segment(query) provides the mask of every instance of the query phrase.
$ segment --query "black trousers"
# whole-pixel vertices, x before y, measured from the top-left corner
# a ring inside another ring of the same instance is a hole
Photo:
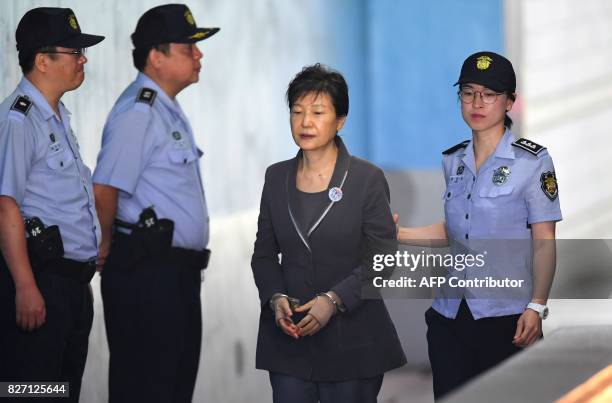
[[[425,313],[425,319],[428,327],[427,331],[428,351],[432,369],[434,397],[437,400],[457,388],[521,350],[512,343],[520,315],[511,315],[478,319],[474,319],[465,300],[462,300],[458,313],[455,319],[446,318],[431,308]]]
[[[0,381],[16,381],[69,382],[69,398],[59,400],[69,402],[78,402],[81,388],[81,382],[87,356],[89,334],[92,326],[93,314],[93,306],[89,285],[57,274],[41,271],[35,273],[36,283],[45,301],[46,321],[41,327],[33,331],[25,331],[16,326],[15,285],[4,261],[0,259]],[[33,402],[57,401],[57,399],[34,398]],[[31,401],[19,398],[20,402]]]
[[[305,380],[292,376],[279,373],[269,372],[270,380],[273,391],[273,403],[376,403],[383,379],[383,374],[371,378],[350,380],[337,382],[316,382]]]
[[[201,282],[200,270],[185,264],[178,259],[161,256],[145,259],[129,266],[122,263],[129,250],[129,246],[115,242],[102,272],[101,289],[104,306],[104,314],[110,353],[109,382],[109,402],[164,402],[191,402],[199,363],[202,330],[200,292]]]

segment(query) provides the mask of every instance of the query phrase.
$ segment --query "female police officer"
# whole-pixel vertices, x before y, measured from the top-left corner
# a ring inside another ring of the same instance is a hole
[[[287,93],[293,139],[300,149],[296,157],[270,166],[266,173],[252,263],[252,267],[262,306],[259,327],[256,366],[269,371],[275,402],[280,403],[366,403],[375,402],[385,371],[401,366],[406,361],[396,333],[382,299],[361,299],[361,279],[367,276],[368,271],[362,260],[369,250],[387,246],[396,249],[395,229],[389,205],[389,190],[383,172],[372,164],[351,156],[337,133],[343,127],[348,111],[348,87],[342,75],[318,65],[303,68],[290,84]],[[292,312],[289,304],[291,296],[306,303]]]
[[[438,398],[535,341],[541,337],[541,320],[546,318],[548,310],[545,306],[554,272],[555,260],[555,222],[561,220],[556,178],[552,160],[545,148],[526,139],[515,140],[509,130],[513,123],[506,113],[512,108],[515,97],[516,78],[510,60],[491,52],[479,52],[468,57],[463,64],[458,82],[462,116],[472,131],[472,138],[444,151],[443,165],[446,184],[444,196],[446,222],[418,228],[399,228],[398,238],[401,243],[417,245],[427,238],[438,244],[447,240],[452,252],[465,251],[484,252],[486,264],[483,269],[450,270],[448,275],[462,279],[506,278],[524,280],[524,286],[519,289],[469,288],[453,289],[449,286],[443,287],[426,313],[428,348],[433,373],[434,395]]]

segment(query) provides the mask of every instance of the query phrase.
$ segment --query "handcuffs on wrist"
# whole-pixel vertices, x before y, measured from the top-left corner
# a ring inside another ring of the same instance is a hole
[[[269,305],[273,312],[276,309],[275,302],[278,298],[285,298],[288,300],[291,311],[294,312],[296,308],[300,305],[300,300],[281,293],[274,293],[270,299],[269,304]]]
[[[319,296],[329,299],[334,306],[338,312],[342,313],[346,311],[346,309],[343,304],[339,304],[337,300],[334,298],[330,292],[324,292],[316,294],[317,298]]]

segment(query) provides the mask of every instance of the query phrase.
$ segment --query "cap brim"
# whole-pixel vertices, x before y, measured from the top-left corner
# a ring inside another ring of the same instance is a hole
[[[182,39],[179,43],[193,43],[209,38],[218,32],[219,32],[220,28],[213,27],[215,28],[196,28],[195,33]]]
[[[70,48],[85,48],[90,47],[97,44],[106,38],[98,35],[85,34],[81,33],[71,38],[66,39],[59,42],[54,45],[59,46]]]
[[[488,80],[481,77],[477,78],[471,77],[465,77],[456,82],[453,86],[461,85],[462,84],[471,83],[481,85],[495,91],[500,92],[508,90],[506,89],[504,84],[494,80]]]

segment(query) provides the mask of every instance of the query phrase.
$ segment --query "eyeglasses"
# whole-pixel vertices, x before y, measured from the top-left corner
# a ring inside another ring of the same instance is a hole
[[[490,90],[480,91],[476,91],[472,89],[467,88],[459,91],[459,96],[462,102],[468,104],[474,102],[476,94],[480,94],[480,98],[484,104],[492,104],[496,102],[498,96],[503,94],[503,92],[499,93]]]
[[[37,53],[50,54],[67,54],[76,56],[78,58],[82,57],[80,56],[85,56],[86,52],[86,48],[81,48],[77,49],[65,51],[49,50],[42,50]]]

